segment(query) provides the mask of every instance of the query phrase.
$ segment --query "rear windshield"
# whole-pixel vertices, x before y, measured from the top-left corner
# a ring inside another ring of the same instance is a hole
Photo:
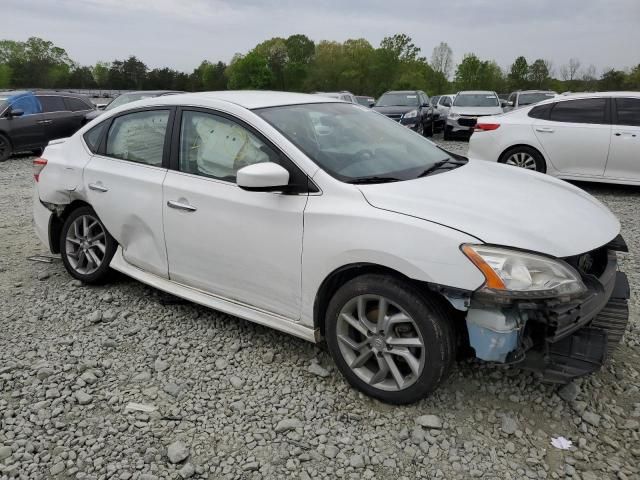
[[[530,105],[556,96],[556,94],[551,92],[538,92],[536,93],[524,93],[519,96],[518,104],[521,106]]]
[[[495,95],[489,94],[457,94],[453,103],[454,106],[471,107],[494,107],[499,105],[498,99]]]
[[[375,105],[379,107],[398,106],[416,106],[419,104],[418,97],[417,93],[385,93],[378,101]]]

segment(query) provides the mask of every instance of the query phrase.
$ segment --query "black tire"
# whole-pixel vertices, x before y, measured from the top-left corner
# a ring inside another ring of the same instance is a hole
[[[444,132],[443,136],[444,140],[448,140],[446,141],[452,140],[452,133],[450,127],[446,126],[444,128]]]
[[[12,153],[12,146],[10,140],[4,135],[0,134],[0,162],[4,162],[4,161],[8,160]]]
[[[428,126],[424,128],[424,136],[429,137],[433,137],[434,133],[434,126],[433,122],[430,122]]]
[[[424,135],[424,124],[420,123],[419,123],[415,131],[417,131],[415,132],[421,135]]]
[[[117,243],[104,226],[94,210],[88,206],[83,206],[72,211],[65,221],[62,228],[60,236],[60,250],[63,263],[66,269],[71,276],[87,284],[100,284],[104,283],[110,278],[112,271],[109,266],[111,260],[117,249]],[[68,249],[67,234],[72,227],[75,220],[84,216],[89,216],[96,220],[104,232],[104,244],[105,250],[99,267],[94,271],[90,273],[82,273],[75,269],[70,260]]]
[[[535,162],[535,171],[542,173],[546,173],[547,170],[546,165],[544,158],[539,151],[531,147],[520,145],[512,148],[506,151],[500,156],[499,161],[501,163],[506,163],[511,156],[515,154],[523,154],[531,156]]]
[[[326,337],[329,350],[339,370],[353,387],[372,397],[391,404],[409,404],[422,399],[434,390],[448,375],[455,358],[455,337],[452,320],[448,319],[444,309],[438,300],[425,295],[410,283],[389,275],[375,274],[368,274],[356,278],[346,283],[335,293],[328,306],[326,313]],[[359,377],[347,363],[341,351],[338,338],[338,319],[343,307],[361,295],[373,295],[382,296],[401,307],[412,320],[422,339],[424,346],[424,366],[418,377],[408,387],[398,390],[392,391],[374,387]]]

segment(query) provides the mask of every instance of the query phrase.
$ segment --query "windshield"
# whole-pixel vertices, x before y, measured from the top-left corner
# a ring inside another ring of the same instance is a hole
[[[538,92],[536,93],[526,93],[520,94],[518,101],[518,106],[530,105],[556,96],[556,94],[551,92]]]
[[[307,104],[257,109],[256,113],[277,129],[324,170],[341,181],[356,183],[372,183],[413,179],[423,175],[436,164],[450,159],[450,155],[420,135],[374,111],[357,105],[328,103],[324,104]]]
[[[373,98],[367,97],[356,97],[357,102],[362,105],[367,106],[371,105],[376,102],[375,101]]]
[[[139,92],[141,93],[133,93],[123,94],[119,96],[107,105],[105,111],[124,105],[131,102],[148,98],[154,97],[156,95],[151,95],[147,93]]]
[[[454,106],[469,107],[495,107],[499,106],[498,98],[492,94],[486,94],[458,94],[455,98],[453,104]]]
[[[386,93],[382,95],[376,104],[377,107],[400,106],[419,106],[418,95],[414,93]]]

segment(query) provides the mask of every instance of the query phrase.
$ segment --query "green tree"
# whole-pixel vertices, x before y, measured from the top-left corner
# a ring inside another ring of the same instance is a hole
[[[107,62],[98,61],[92,68],[91,71],[92,75],[97,87],[102,88],[106,88],[108,84],[109,80],[109,76],[110,64]]]
[[[0,64],[0,88],[5,89],[9,89],[12,84],[12,70],[10,66],[5,64]]]
[[[510,89],[514,90],[525,89],[527,86],[529,70],[528,64],[526,58],[523,56],[518,56],[512,64],[508,76],[509,85]]]
[[[411,61],[420,60],[425,61],[424,57],[419,57],[421,49],[414,44],[409,36],[405,34],[396,34],[390,37],[385,37],[381,42],[380,47],[384,49],[392,51],[399,60],[404,61]]]
[[[548,62],[542,59],[536,59],[529,67],[528,76],[528,80],[537,88],[546,88],[548,84],[550,79],[550,75],[549,71]]]
[[[613,69],[609,69],[603,73],[601,78],[598,83],[599,83],[599,89],[604,91],[608,91],[623,90],[625,86],[626,80],[626,74],[622,71]]]
[[[464,55],[463,59],[456,69],[455,78],[457,89],[462,90],[469,90],[479,88],[481,87],[481,83],[483,63],[475,54],[468,53]]]
[[[270,88],[273,82],[273,75],[268,65],[267,59],[257,52],[253,51],[244,56],[236,54],[226,71],[229,88],[234,89],[263,89]]]
[[[287,89],[294,91],[302,91],[308,77],[310,66],[313,61],[315,54],[315,43],[306,36],[301,34],[290,35],[285,41],[288,55],[288,61],[285,67],[284,73],[287,83]]]

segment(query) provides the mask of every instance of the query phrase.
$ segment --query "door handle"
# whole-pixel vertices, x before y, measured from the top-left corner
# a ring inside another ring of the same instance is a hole
[[[53,121],[51,120],[40,120],[42,121],[38,121],[37,123],[43,125],[48,125],[53,123]]]
[[[630,136],[634,138],[636,137],[636,134],[629,132],[617,132],[613,135],[618,136],[624,135],[626,136]]]
[[[549,127],[536,127],[535,130],[539,132],[546,133],[553,133],[554,131],[554,129]]]
[[[177,201],[169,200],[171,201],[167,201],[167,206],[171,208],[190,212],[194,212],[198,209],[197,208],[191,205]]]
[[[104,187],[101,183],[92,183],[90,184],[89,185],[89,189],[95,191],[103,193],[108,191],[108,188]]]

